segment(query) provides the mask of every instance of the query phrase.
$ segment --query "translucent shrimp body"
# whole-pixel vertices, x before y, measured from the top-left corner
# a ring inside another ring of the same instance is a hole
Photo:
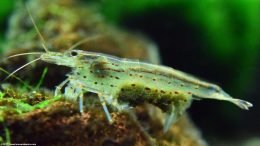
[[[54,64],[67,66],[72,68],[72,72],[68,74],[68,78],[57,87],[55,93],[58,94],[61,88],[66,85],[64,94],[66,98],[73,100],[77,100],[79,97],[80,111],[83,112],[83,92],[90,92],[97,93],[102,104],[107,117],[111,123],[112,119],[106,106],[106,104],[110,105],[120,111],[126,109],[128,105],[133,106],[141,103],[148,102],[162,109],[167,115],[164,126],[164,131],[167,131],[172,124],[178,119],[191,104],[192,99],[205,98],[229,101],[246,110],[253,105],[252,104],[243,100],[233,98],[223,91],[219,86],[202,81],[175,69],[163,66],[155,65],[116,57],[104,54],[77,50],[70,50],[63,53],[55,52],[47,52],[41,55],[41,60]]]

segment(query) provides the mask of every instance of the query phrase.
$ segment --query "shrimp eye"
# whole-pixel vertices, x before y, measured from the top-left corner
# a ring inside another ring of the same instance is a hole
[[[77,52],[73,51],[71,52],[71,56],[77,56],[79,54]]]

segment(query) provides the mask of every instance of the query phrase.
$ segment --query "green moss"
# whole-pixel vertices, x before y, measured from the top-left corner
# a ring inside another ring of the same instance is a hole
[[[2,120],[9,116],[15,115],[19,115],[24,113],[31,112],[31,111],[44,108],[50,105],[61,98],[61,96],[51,97],[53,96],[49,93],[46,94],[43,90],[33,91],[33,92],[22,89],[22,90],[18,87],[11,86],[7,88],[0,92],[0,116]]]
[[[4,97],[4,93],[0,91],[0,100]]]

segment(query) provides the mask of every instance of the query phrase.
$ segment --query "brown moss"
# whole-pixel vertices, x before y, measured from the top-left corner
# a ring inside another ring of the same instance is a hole
[[[11,137],[12,143],[35,143],[38,145],[78,145],[76,146],[85,145],[105,145],[109,141],[121,145],[130,142],[134,145],[148,145],[149,140],[147,138],[143,133],[127,115],[123,113],[120,114],[116,113],[112,113],[113,118],[116,121],[111,125],[107,122],[102,109],[100,108],[94,108],[90,109],[82,114],[79,113],[77,107],[74,103],[58,101],[45,109],[41,109],[31,112],[27,113],[22,116],[15,116],[9,117],[5,119],[7,127],[11,132]]]

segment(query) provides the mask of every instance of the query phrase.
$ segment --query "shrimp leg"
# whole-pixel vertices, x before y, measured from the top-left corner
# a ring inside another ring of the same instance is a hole
[[[166,113],[166,115],[163,129],[164,133],[166,133],[172,124],[176,122],[178,118],[176,111],[176,109],[173,105],[171,108],[171,111]]]
[[[83,112],[83,92],[81,92],[79,96],[79,108],[81,115]]]
[[[66,98],[74,100],[77,100],[78,96],[79,98],[79,107],[80,113],[83,113],[83,95],[84,97],[83,91],[80,84],[79,84],[73,80],[72,81],[70,78],[69,83],[65,88],[65,92],[64,94]]]
[[[62,92],[60,91],[65,84],[71,79],[69,78],[68,78],[65,80],[57,86],[56,87],[55,91],[54,96],[56,96],[60,93]]]
[[[106,105],[106,103],[103,95],[99,94],[98,96],[104,111],[109,122],[111,125],[113,122],[113,121]]]

